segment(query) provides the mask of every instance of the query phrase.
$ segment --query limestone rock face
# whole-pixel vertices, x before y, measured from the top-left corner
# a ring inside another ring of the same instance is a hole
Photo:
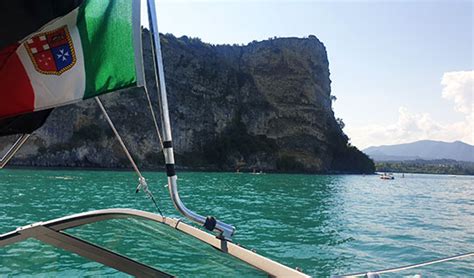
[[[329,66],[325,47],[316,37],[302,38],[280,38],[251,43],[245,46],[213,45],[202,43],[199,39],[177,38],[171,35],[161,35],[174,147],[177,165],[194,169],[289,171],[320,172],[340,171],[353,172],[371,172],[370,160],[356,149],[347,146],[347,139],[337,123],[331,108]],[[12,162],[13,165],[122,168],[130,166],[117,141],[94,100],[88,100],[77,104],[55,109],[44,126],[37,131]],[[164,163],[145,94],[143,89],[129,89],[101,97],[106,108],[138,164],[144,168],[159,168]],[[149,92],[157,115],[159,111],[148,32],[142,37],[145,50],[145,70]],[[352,158],[351,166],[340,159],[349,153]],[[1,141],[0,150],[6,148],[5,139]]]

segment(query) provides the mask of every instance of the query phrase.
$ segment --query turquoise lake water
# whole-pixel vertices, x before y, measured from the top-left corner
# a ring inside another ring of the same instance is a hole
[[[317,175],[206,173],[179,173],[179,186],[182,199],[187,206],[203,215],[211,215],[236,226],[235,241],[261,254],[291,267],[298,267],[314,277],[327,277],[331,275],[376,270],[474,251],[474,177],[406,174],[404,179],[397,175],[395,180],[381,180],[376,175],[360,176],[341,175],[337,176]],[[0,171],[0,234],[30,223],[96,209],[115,207],[135,208],[154,212],[153,204],[141,193],[135,194],[136,178],[132,172],[44,170],[6,170]],[[182,277],[195,277],[199,273],[205,273],[202,277],[219,277],[219,272],[209,272],[208,268],[220,268],[225,277],[260,275],[234,261],[199,243],[153,224],[136,221],[123,221],[114,220],[72,230],[71,233],[97,243],[104,242],[104,246]],[[114,270],[33,240],[0,248],[0,276],[125,276]],[[462,260],[434,265],[381,277],[400,277],[417,274],[427,277],[474,277],[474,257]],[[178,216],[169,199],[165,174],[146,172],[146,176],[164,214],[171,216]],[[171,240],[174,247],[168,247]]]

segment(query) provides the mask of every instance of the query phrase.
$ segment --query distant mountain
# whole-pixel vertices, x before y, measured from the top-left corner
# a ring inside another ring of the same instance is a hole
[[[439,141],[425,140],[418,141],[404,144],[376,146],[366,148],[363,152],[376,161],[402,161],[420,159],[428,160],[441,159],[450,159],[460,161],[474,162],[474,146],[465,143],[460,141],[456,141],[451,143]]]

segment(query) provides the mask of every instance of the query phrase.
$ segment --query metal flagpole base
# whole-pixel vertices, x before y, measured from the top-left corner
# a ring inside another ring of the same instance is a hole
[[[152,47],[154,51],[155,79],[160,90],[160,96],[162,112],[163,138],[163,152],[164,152],[169,189],[171,198],[177,210],[186,217],[193,221],[202,225],[208,230],[220,232],[220,236],[225,239],[230,239],[236,229],[230,225],[217,220],[213,217],[204,217],[188,209],[181,201],[178,193],[177,182],[177,178],[174,166],[174,155],[172,145],[171,129],[166,89],[165,78],[157,21],[156,8],[154,0],[148,0],[148,12],[150,29],[153,40]]]

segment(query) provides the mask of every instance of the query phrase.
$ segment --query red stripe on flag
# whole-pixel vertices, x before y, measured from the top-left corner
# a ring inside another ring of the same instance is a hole
[[[28,112],[32,112],[34,109],[34,92],[29,78],[18,56],[15,52],[19,45],[20,44],[14,44],[0,50],[0,118],[12,116]]]

